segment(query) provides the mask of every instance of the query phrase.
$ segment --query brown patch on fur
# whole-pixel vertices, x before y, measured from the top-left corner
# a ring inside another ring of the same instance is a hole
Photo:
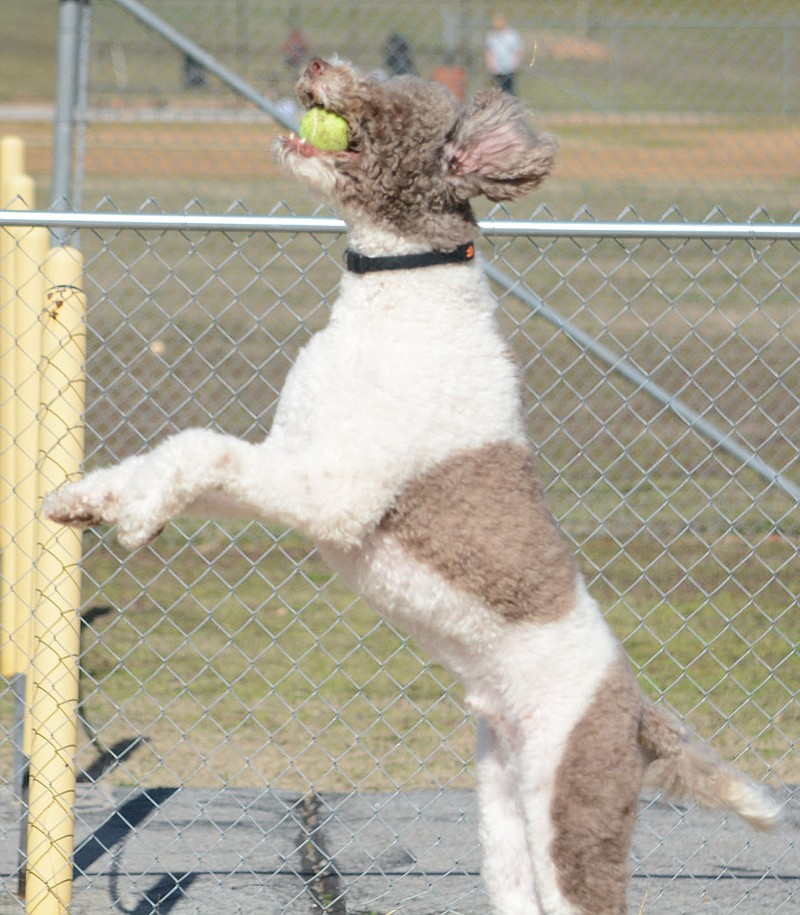
[[[573,605],[577,572],[573,557],[549,514],[530,453],[523,447],[504,442],[456,454],[408,486],[381,522],[381,529],[394,535],[411,555],[440,573],[458,589],[477,596],[509,620],[552,621],[569,612]]]
[[[557,773],[551,812],[555,830],[551,852],[557,869],[560,888],[569,901],[596,915],[619,915],[626,911],[625,898],[629,875],[628,852],[646,760],[638,742],[642,700],[640,691],[624,660],[620,658],[611,668],[590,706],[571,734]]]

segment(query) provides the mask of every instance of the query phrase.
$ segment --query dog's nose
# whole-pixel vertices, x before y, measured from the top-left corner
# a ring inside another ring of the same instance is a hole
[[[306,69],[306,75],[310,78],[315,78],[320,76],[332,66],[329,63],[319,58],[313,58],[309,63]]]

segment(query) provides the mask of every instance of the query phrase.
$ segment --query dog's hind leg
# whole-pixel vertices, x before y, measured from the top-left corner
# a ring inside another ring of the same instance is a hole
[[[483,850],[482,877],[496,915],[542,915],[535,892],[524,812],[519,802],[517,782],[519,775],[513,766],[510,752],[485,719],[478,717],[477,767],[481,841]]]
[[[587,911],[570,901],[561,885],[553,851],[555,835],[552,807],[555,759],[546,736],[505,720],[498,730],[479,718],[477,769],[481,816],[481,836],[484,859],[482,873],[495,915],[583,915]]]

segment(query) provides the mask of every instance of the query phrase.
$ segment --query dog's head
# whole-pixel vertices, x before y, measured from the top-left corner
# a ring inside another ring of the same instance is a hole
[[[314,59],[302,73],[295,88],[304,107],[319,106],[344,117],[350,127],[350,146],[344,152],[323,152],[295,137],[284,137],[279,143],[279,160],[292,173],[315,189],[352,225],[372,225],[413,244],[445,251],[474,237],[474,219],[469,201],[480,194],[494,201],[509,200],[531,192],[551,171],[557,147],[553,137],[534,131],[517,99],[496,91],[481,92],[470,105],[464,106],[442,85],[405,75],[384,81],[362,75],[349,65]]]

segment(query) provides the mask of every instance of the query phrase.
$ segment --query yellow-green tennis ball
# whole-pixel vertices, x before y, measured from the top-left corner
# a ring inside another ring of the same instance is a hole
[[[348,148],[350,140],[349,133],[349,126],[346,120],[338,115],[318,107],[312,107],[306,112],[301,121],[299,129],[299,136],[317,148],[324,151],[339,152],[344,151]]]

